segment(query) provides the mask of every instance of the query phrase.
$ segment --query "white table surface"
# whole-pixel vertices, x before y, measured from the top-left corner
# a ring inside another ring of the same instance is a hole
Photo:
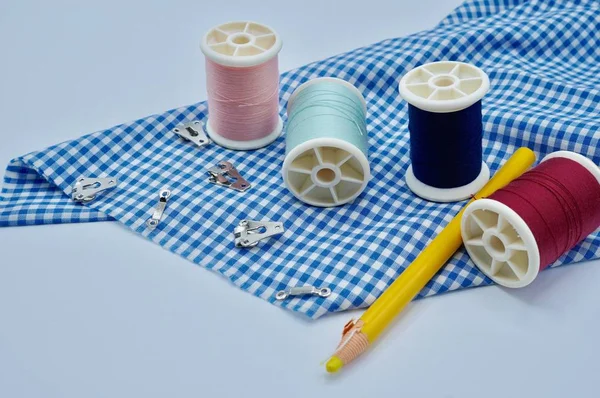
[[[116,223],[0,228],[0,397],[303,397],[314,396],[365,397],[595,397],[600,349],[600,261],[543,272],[532,286],[518,290],[488,287],[444,295],[412,304],[368,354],[333,378],[319,364],[333,351],[345,322],[361,312],[337,314],[312,322],[281,310],[232,286],[225,280],[137,236]],[[198,48],[199,38],[212,26],[232,19],[254,19],[274,26],[285,40],[280,59],[281,71],[386,38],[429,28],[459,4],[459,0],[383,0],[334,2],[311,0],[298,2],[234,0],[219,2],[191,1],[104,1],[88,6],[79,1],[0,1],[0,140],[0,164],[5,165],[15,156],[129,120],[205,99],[203,58]]]

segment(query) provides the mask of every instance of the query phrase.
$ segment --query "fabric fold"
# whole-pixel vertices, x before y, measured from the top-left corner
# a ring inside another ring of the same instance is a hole
[[[383,41],[284,73],[281,78],[281,112],[285,122],[284,106],[297,85],[317,76],[335,76],[351,82],[363,93],[367,101],[367,124],[372,178],[362,195],[353,203],[337,208],[314,208],[296,200],[283,184],[281,169],[285,151],[284,136],[266,148],[247,152],[234,152],[213,144],[201,149],[177,137],[170,129],[188,120],[206,120],[207,106],[202,103],[167,111],[16,158],[7,166],[0,198],[0,226],[12,226],[116,220],[137,233],[197,264],[221,274],[235,285],[278,306],[315,318],[330,312],[366,307],[372,303],[465,203],[449,204],[430,203],[414,196],[403,182],[409,162],[407,107],[398,94],[398,81],[406,72],[423,63],[441,60],[454,60],[476,64],[490,76],[491,90],[483,100],[484,159],[494,173],[517,147],[528,146],[540,157],[557,150],[571,150],[600,163],[600,56],[596,48],[600,38],[600,5],[597,1],[537,0],[467,1],[431,30]],[[421,297],[464,288],[491,284],[461,249],[421,293]],[[241,219],[266,219],[284,222],[286,234],[246,251],[234,247],[233,230]],[[72,202],[69,196],[74,181],[80,177],[118,177],[120,185],[85,206]],[[254,187],[243,194],[208,183],[206,170],[223,159],[231,162]],[[556,266],[600,257],[600,236],[598,231],[557,261]],[[303,284],[333,289],[330,298],[302,297],[279,302],[274,299],[276,291]],[[161,188],[173,191],[162,222],[154,232],[145,228]]]

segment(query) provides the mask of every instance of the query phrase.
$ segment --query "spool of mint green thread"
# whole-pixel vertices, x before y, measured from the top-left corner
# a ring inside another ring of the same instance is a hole
[[[365,188],[370,177],[370,168],[368,160],[368,145],[366,125],[366,106],[362,94],[351,84],[343,80],[335,78],[318,78],[305,83],[295,90],[288,103],[288,121],[286,131],[286,155],[283,166],[283,177],[286,185],[295,196],[302,201],[315,206],[330,207],[345,204],[355,199]]]

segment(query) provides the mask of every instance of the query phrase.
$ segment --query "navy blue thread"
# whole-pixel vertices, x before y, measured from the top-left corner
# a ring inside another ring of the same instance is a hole
[[[436,113],[425,111],[409,104],[409,121],[411,160],[414,175],[420,181],[430,186],[438,188],[453,188],[463,186],[475,180],[481,171],[482,163],[482,133],[481,100],[469,107],[456,112],[446,113]]]

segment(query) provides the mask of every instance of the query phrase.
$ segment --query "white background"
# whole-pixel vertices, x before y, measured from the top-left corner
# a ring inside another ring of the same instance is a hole
[[[365,397],[597,397],[598,358],[600,354],[600,262],[543,272],[532,286],[517,291],[491,287],[449,294],[413,303],[365,357],[331,378],[320,364],[336,346],[344,323],[361,312],[337,314],[312,322],[284,311],[239,290],[220,277],[186,261],[137,236],[116,223],[0,228],[0,397],[306,397],[310,396]],[[211,26],[233,19],[252,19],[274,26],[285,42],[280,58],[281,71],[380,40],[430,28],[459,4],[460,0],[280,1],[101,1],[88,6],[81,1],[0,1],[0,165],[6,165],[13,157],[116,124],[205,99],[204,65],[197,43]]]

